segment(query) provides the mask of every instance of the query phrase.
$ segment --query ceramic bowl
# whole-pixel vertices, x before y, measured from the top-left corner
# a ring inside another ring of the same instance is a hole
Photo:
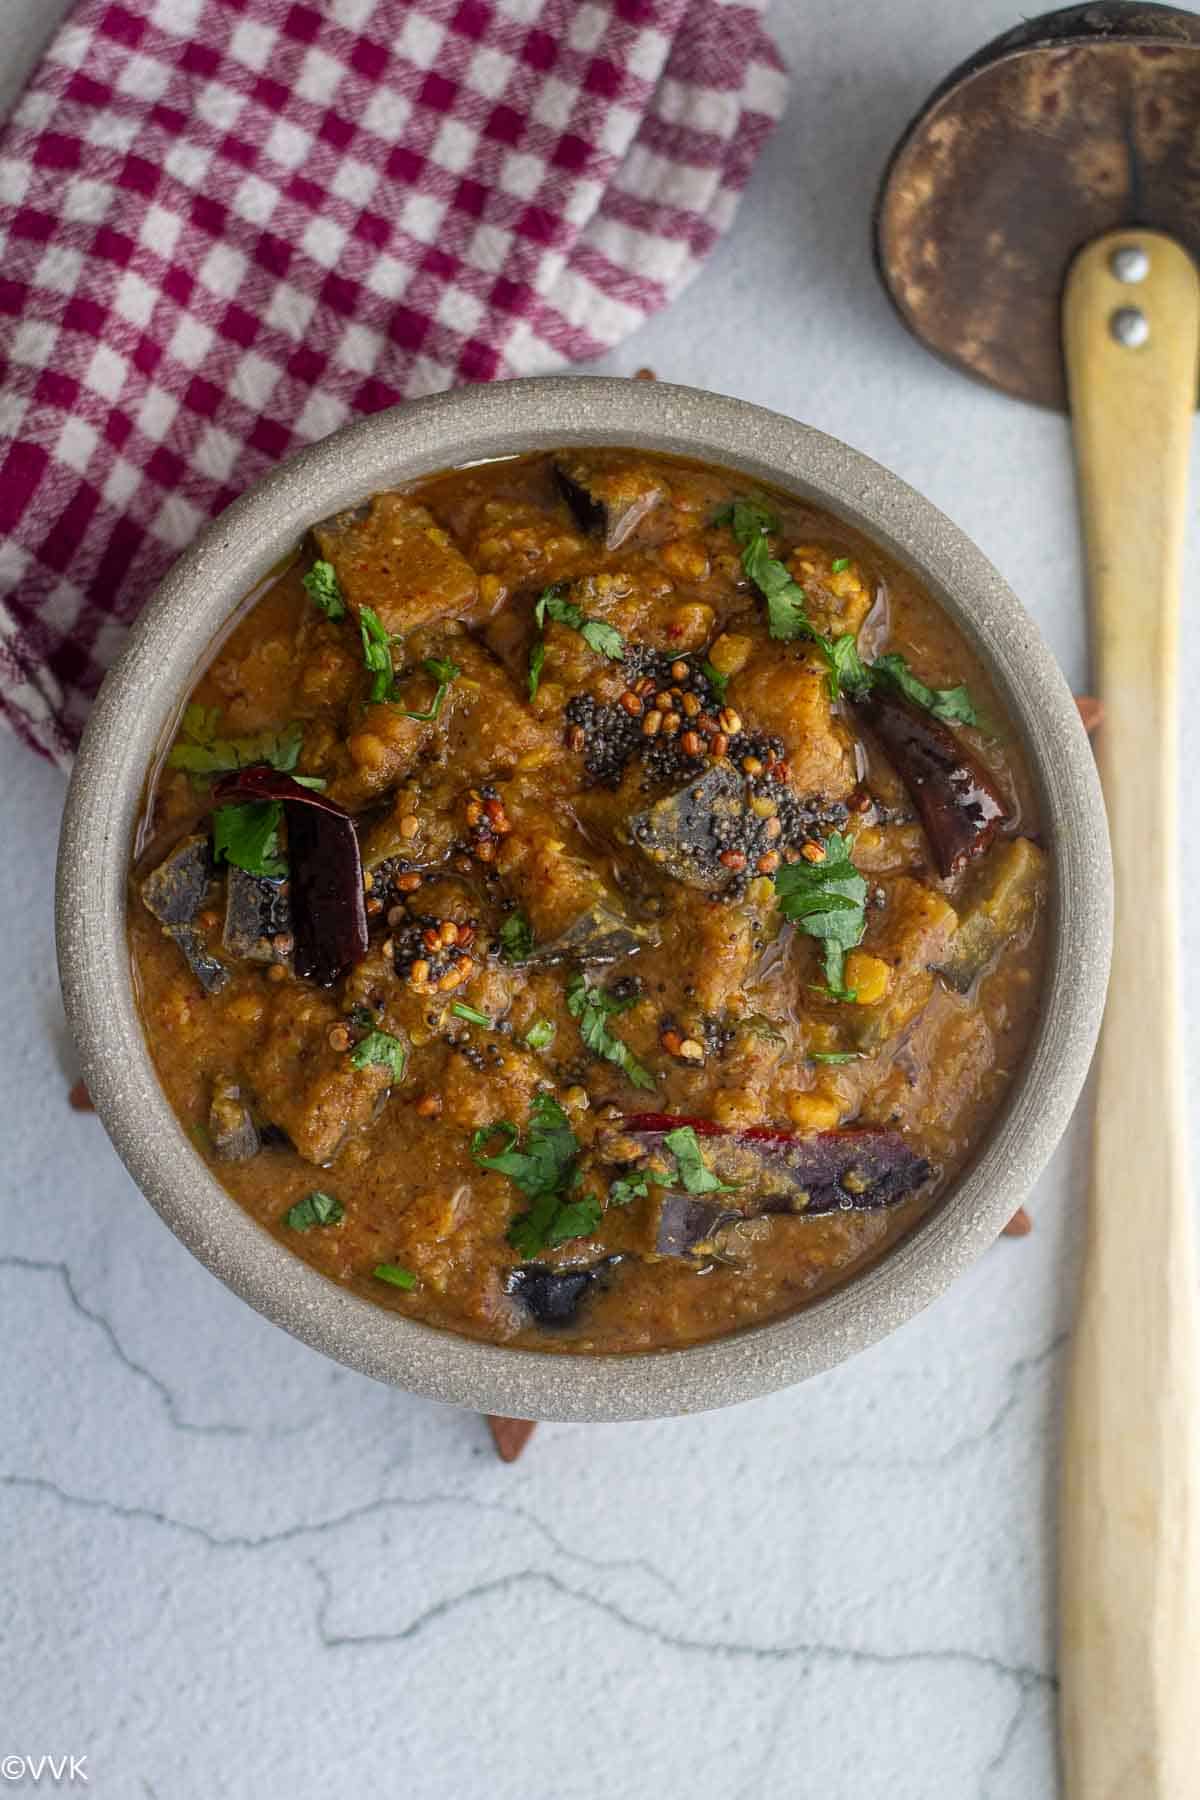
[[[1064,1129],[1085,1077],[1100,1022],[1109,959],[1111,875],[1104,811],[1090,749],[1067,685],[1030,619],[992,566],[954,525],[894,475],[838,441],[780,415],[701,391],[629,380],[584,377],[538,379],[464,389],[368,417],[293,456],[209,525],[160,586],[100,691],[75,767],[66,806],[58,865],[57,921],[61,984],[85,1079],[99,1115],[136,1183],[181,1241],[244,1300],[306,1342],[352,1367],[425,1396],[478,1410],[535,1419],[612,1420],[677,1414],[747,1400],[815,1374],[870,1344],[926,1306],[989,1244],[1026,1196]],[[242,598],[292,549],[312,523],[371,495],[447,467],[551,446],[625,444],[713,461],[812,500],[857,527],[915,573],[981,654],[1023,739],[1037,781],[1056,877],[1042,1008],[1027,1057],[977,1158],[926,1220],[868,1271],[796,1314],[702,1346],[626,1357],[533,1352],[469,1341],[378,1308],[312,1270],[258,1226],[216,1182],[176,1121],[157,1081],[135,1010],[125,932],[125,880],[146,771],[214,637]]]

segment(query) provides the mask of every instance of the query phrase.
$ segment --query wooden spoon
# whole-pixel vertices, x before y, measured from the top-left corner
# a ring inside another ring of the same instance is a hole
[[[1183,1800],[1200,1796],[1200,1711],[1195,1668],[1200,1649],[1200,1582],[1196,1266],[1187,1170],[1177,986],[1176,651],[1189,448],[1200,344],[1200,171],[1200,18],[1162,6],[1100,3],[1053,13],[1001,38],[948,78],[899,144],[885,177],[876,211],[876,258],[889,293],[909,329],[947,361],[1021,398],[1071,409],[1087,549],[1098,690],[1106,711],[1096,747],[1110,816],[1116,875],[1116,936],[1111,986],[1098,1062],[1086,1255],[1067,1397],[1060,1521],[1061,1737],[1070,1800]]]

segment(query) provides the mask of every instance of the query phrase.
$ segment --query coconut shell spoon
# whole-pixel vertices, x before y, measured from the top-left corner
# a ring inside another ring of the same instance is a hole
[[[1176,649],[1190,436],[1200,347],[1200,174],[1200,18],[1168,7],[1108,2],[1053,12],[996,40],[942,84],[896,148],[876,205],[876,253],[882,279],[904,323],[945,361],[1020,398],[1071,411],[1087,556],[1097,689],[1106,713],[1096,746],[1110,819],[1116,875],[1116,932],[1112,979],[1098,1061],[1086,1249],[1066,1404],[1060,1519],[1061,1744],[1068,1800],[1182,1800],[1200,1795],[1196,1662],[1200,1646],[1200,1481],[1198,1477],[1198,1338],[1194,1225],[1187,1179],[1176,955]]]

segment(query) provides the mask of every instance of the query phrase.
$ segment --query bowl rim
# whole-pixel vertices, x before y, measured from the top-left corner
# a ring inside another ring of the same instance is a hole
[[[1102,1014],[1111,942],[1112,896],[1107,826],[1095,763],[1068,686],[1036,628],[995,568],[956,526],[900,478],[833,437],[748,402],[671,384],[586,375],[529,378],[433,395],[359,420],[288,458],[209,524],[163,579],[101,687],[79,750],[64,809],[56,882],[56,927],[62,992],[84,1079],[102,1122],[133,1179],[169,1227],[214,1274],[266,1317],[340,1362],[420,1395],[484,1412],[534,1419],[619,1420],[689,1413],[758,1397],[822,1371],[891,1331],[933,1301],[985,1248],[1024,1199],[1064,1130],[1087,1073]],[[978,650],[1024,741],[1054,853],[1054,892],[1042,1009],[1023,1065],[975,1160],[922,1223],[860,1275],[792,1315],[696,1346],[624,1355],[519,1350],[454,1335],[374,1304],[323,1276],[274,1239],[218,1184],[178,1123],[159,1084],[138,1022],[125,935],[125,879],[145,771],[220,625],[317,520],[383,490],[449,467],[540,448],[624,444],[710,461],[813,501],[862,530],[916,575]]]

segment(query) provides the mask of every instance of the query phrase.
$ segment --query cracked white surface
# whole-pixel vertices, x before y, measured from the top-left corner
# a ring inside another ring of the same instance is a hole
[[[0,860],[6,1176],[0,1231],[0,1311],[5,1333],[0,1562],[1,1753],[85,1753],[95,1793],[169,1800],[352,1800],[379,1792],[419,1800],[753,1799],[775,1793],[815,1800],[1049,1800],[1054,1794],[1051,1594],[1055,1418],[1084,1172],[1084,1138],[1078,1122],[1033,1196],[1034,1236],[997,1245],[940,1304],[882,1345],[810,1385],[728,1413],[658,1424],[540,1428],[519,1465],[499,1465],[481,1421],[369,1384],[286,1338],[225,1293],[172,1239],[132,1188],[93,1119],[66,1110],[70,1068],[53,971],[48,908],[61,779],[0,739],[5,854]],[[735,232],[690,294],[610,361],[772,404],[851,440],[919,486],[975,536],[1026,600],[1078,688],[1086,660],[1065,426],[970,385],[921,354],[894,323],[870,271],[866,220],[874,181],[890,143],[937,78],[1016,15],[995,0],[892,0],[884,30],[873,0],[806,3],[775,10],[796,86],[791,110],[756,177]],[[63,0],[5,0],[0,15],[0,105]],[[1200,965],[1200,924],[1185,907],[1184,970]],[[1200,655],[1188,641],[1182,691],[1197,691]],[[1200,727],[1187,720],[1184,753],[1200,757]],[[1188,844],[1184,872],[1195,884],[1200,855]]]

